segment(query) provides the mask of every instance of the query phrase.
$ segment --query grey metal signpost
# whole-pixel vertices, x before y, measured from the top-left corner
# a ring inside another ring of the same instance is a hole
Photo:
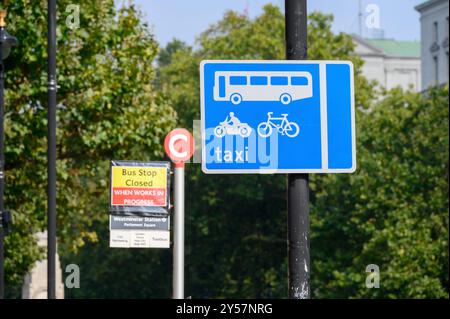
[[[185,173],[184,162],[183,165],[175,166],[174,173],[174,177],[175,181],[174,186],[174,237],[173,264],[173,299],[184,299],[184,252],[185,242],[184,244],[185,236],[185,218],[184,203],[185,199],[184,182],[184,171]]]
[[[184,299],[184,266],[185,230],[185,187],[184,183],[185,169],[185,162],[190,159],[194,151],[194,140],[191,134],[185,129],[178,128],[173,130],[166,136],[164,144],[166,153],[174,163],[174,215],[173,260],[173,299]]]

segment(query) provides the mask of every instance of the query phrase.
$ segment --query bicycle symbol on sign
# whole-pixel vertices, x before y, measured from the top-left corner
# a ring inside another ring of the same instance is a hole
[[[282,117],[272,117],[273,112],[269,112],[267,121],[259,124],[257,130],[258,134],[262,137],[265,138],[271,135],[275,129],[280,133],[289,137],[292,138],[296,137],[300,131],[299,125],[297,123],[288,121],[287,116],[289,114],[282,114],[281,113]],[[273,121],[280,122],[277,124]]]

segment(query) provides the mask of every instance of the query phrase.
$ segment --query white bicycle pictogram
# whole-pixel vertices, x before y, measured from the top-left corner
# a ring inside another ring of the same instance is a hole
[[[282,117],[272,117],[273,112],[269,112],[267,121],[259,124],[257,130],[259,136],[265,138],[271,135],[275,129],[281,134],[293,138],[297,136],[300,132],[300,128],[298,124],[294,122],[290,122],[287,118],[288,114],[282,114],[281,113]],[[279,124],[277,124],[273,121],[279,121]]]

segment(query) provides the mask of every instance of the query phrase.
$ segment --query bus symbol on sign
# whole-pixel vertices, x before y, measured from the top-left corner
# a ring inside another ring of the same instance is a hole
[[[309,98],[312,96],[312,75],[308,72],[248,72],[229,71],[225,72],[216,72],[214,84],[214,101],[229,101],[235,105],[239,104],[243,101],[278,101],[285,105],[289,104],[293,101]]]

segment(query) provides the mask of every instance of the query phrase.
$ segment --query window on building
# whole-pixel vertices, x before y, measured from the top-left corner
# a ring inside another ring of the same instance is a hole
[[[449,18],[447,15],[446,19],[445,32],[445,38],[443,44],[444,48],[445,46],[446,52],[445,51],[446,56],[447,70],[446,81],[448,81],[449,77],[450,62],[449,57],[448,45],[449,41]],[[445,82],[445,79],[444,80]]]
[[[449,81],[449,75],[450,63],[449,56],[449,52],[446,52],[447,62],[447,81]]]
[[[439,69],[438,64],[438,56],[434,56],[433,59],[434,66],[434,70],[435,84],[438,84],[439,83],[438,79],[439,81],[438,73]]]
[[[449,18],[447,15],[446,20],[446,36],[448,39],[449,35]]]
[[[434,42],[438,42],[438,23],[436,20],[433,24],[433,40]]]

